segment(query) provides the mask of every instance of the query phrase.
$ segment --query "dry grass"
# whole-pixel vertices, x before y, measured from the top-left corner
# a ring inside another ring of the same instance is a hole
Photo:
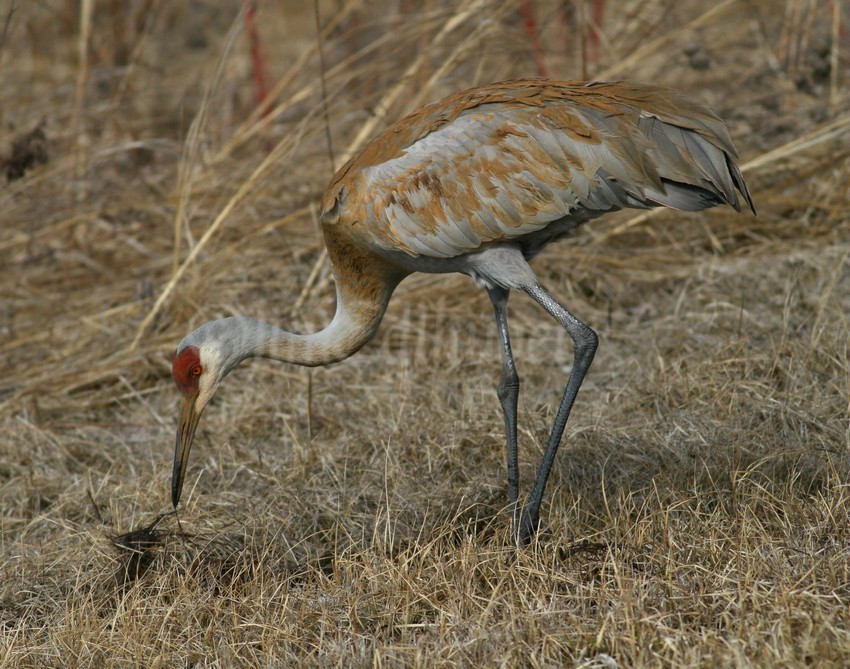
[[[797,667],[850,666],[850,116],[847,6],[822,0],[696,2],[608,0],[597,60],[583,60],[573,4],[546,0],[532,3],[547,71],[567,79],[580,73],[661,82],[703,98],[727,119],[748,171],[760,218],[717,209],[700,215],[613,216],[591,225],[535,262],[543,282],[601,334],[601,348],[570,421],[546,505],[548,531],[537,545],[516,553],[509,545],[501,419],[495,395],[499,352],[487,298],[463,277],[414,277],[401,286],[375,342],[346,363],[312,372],[257,361],[234,373],[204,416],[187,479],[181,529],[166,512],[176,403],[168,367],[174,344],[191,328],[220,315],[247,313],[306,332],[324,325],[333,310],[333,291],[316,224],[317,202],[331,173],[311,3],[259,3],[257,20],[272,87],[264,115],[255,109],[250,51],[232,3],[0,1],[0,154],[12,179],[0,191],[0,630],[0,667],[346,666]],[[465,86],[535,72],[535,54],[519,1],[366,2],[321,3],[328,109],[336,158],[413,105]],[[512,299],[515,349],[523,380],[520,439],[524,490],[528,488],[571,355],[568,339],[526,298]],[[39,126],[47,139],[35,143],[28,163],[25,136]]]

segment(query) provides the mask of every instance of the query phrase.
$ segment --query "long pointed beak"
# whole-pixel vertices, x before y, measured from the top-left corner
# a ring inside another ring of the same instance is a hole
[[[201,413],[201,411],[196,411],[195,400],[197,396],[181,397],[181,410],[177,434],[171,486],[172,503],[175,510],[178,505],[181,494],[186,471],[189,454]]]

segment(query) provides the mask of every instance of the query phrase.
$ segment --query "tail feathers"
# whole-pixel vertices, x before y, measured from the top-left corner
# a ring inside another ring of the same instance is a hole
[[[727,155],[727,167],[731,175],[736,188],[742,195],[753,215],[757,215],[757,211],[742,174],[738,166],[733,159]],[[736,198],[736,202],[732,203],[736,210],[740,211],[741,207]]]
[[[721,204],[728,204],[738,211],[742,208],[739,194],[755,214],[755,208],[735,158],[734,150],[726,139],[725,127],[720,125],[724,136],[715,133],[707,137],[695,130],[654,119],[642,123],[642,128],[654,142],[648,153],[654,164],[664,187],[663,192],[653,189],[644,189],[645,197],[654,203],[687,211],[696,211]]]
[[[662,178],[662,182],[664,186],[664,192],[645,191],[646,198],[655,205],[660,205],[691,212],[698,211],[727,202],[724,196],[716,191],[686,183],[677,182]],[[741,210],[736,196],[734,202],[728,202],[737,210]]]

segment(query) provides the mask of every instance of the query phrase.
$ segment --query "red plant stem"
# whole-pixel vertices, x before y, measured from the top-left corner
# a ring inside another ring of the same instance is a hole
[[[605,0],[595,0],[592,13],[592,19],[590,27],[590,31],[588,49],[590,62],[595,64],[598,60],[598,50],[600,38],[600,32],[604,14]]]
[[[250,45],[250,52],[254,73],[255,93],[257,104],[262,106],[267,96],[268,91],[265,64],[261,56],[261,48],[259,35],[256,28],[256,8],[254,0],[243,0],[243,4],[245,9],[245,25]],[[264,108],[263,115],[265,117],[269,110]]]
[[[541,77],[547,77],[547,71],[541,50],[536,22],[530,0],[520,0],[520,10],[523,16],[525,29],[529,37],[533,53],[538,74]]]

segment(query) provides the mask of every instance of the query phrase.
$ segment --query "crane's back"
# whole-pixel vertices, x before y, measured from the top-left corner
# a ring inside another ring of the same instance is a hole
[[[650,85],[519,80],[480,87],[435,102],[396,123],[364,147],[334,177],[324,198],[323,223],[386,256],[450,260],[502,242],[518,243],[527,257],[535,255],[545,244],[590,219],[615,209],[665,206],[692,211],[724,203],[741,210],[739,194],[752,209],[752,202],[735,160],[737,156],[725,125],[706,107],[675,92]]]

